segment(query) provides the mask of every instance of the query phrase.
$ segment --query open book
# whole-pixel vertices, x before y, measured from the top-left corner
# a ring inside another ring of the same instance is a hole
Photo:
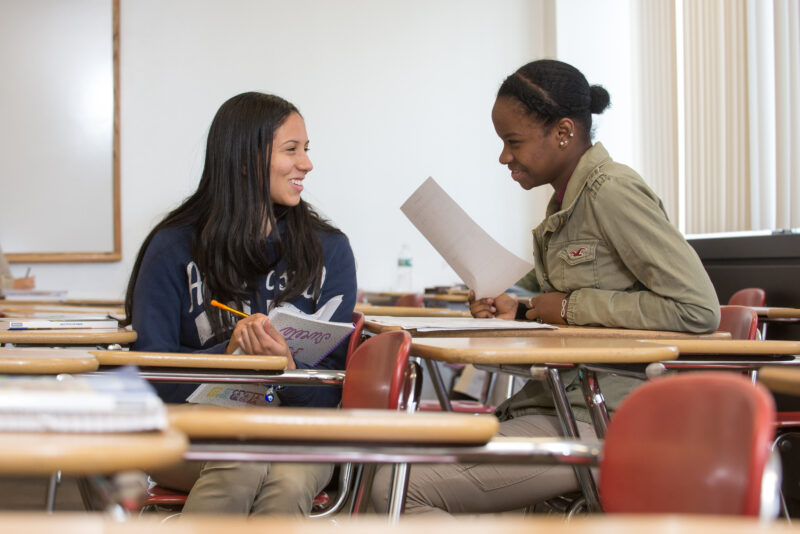
[[[93,375],[25,376],[0,376],[0,431],[33,432],[123,432],[157,430],[165,428],[167,424],[166,411],[163,403],[149,384],[139,376],[135,368],[125,367],[108,373]]]
[[[315,366],[340,344],[353,330],[355,326],[351,323],[332,322],[328,321],[342,301],[342,295],[330,299],[312,315],[307,314],[290,305],[281,306],[272,310],[268,315],[273,326],[285,339],[296,361],[305,363],[311,366]]]
[[[94,316],[83,314],[70,314],[68,315],[51,315],[43,317],[21,318],[0,318],[0,331],[7,330],[54,329],[114,329],[118,328],[118,323],[117,319],[101,315]]]
[[[331,322],[329,320],[342,302],[343,297],[339,295],[332,298],[311,315],[305,313],[290,304],[285,304],[270,311],[268,316],[273,326],[285,339],[296,361],[315,366],[348,337],[355,327],[352,323]],[[280,403],[277,397],[267,400],[270,394],[269,388],[256,384],[239,384],[229,387],[216,384],[202,384],[187,398],[187,402],[201,404],[210,404],[222,406],[257,405],[276,405]]]

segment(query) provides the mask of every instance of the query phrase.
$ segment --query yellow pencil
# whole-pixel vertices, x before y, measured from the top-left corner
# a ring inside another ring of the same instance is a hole
[[[249,317],[249,315],[245,313],[238,310],[232,308],[217,301],[213,299],[210,302],[211,305],[222,309],[244,318]]]

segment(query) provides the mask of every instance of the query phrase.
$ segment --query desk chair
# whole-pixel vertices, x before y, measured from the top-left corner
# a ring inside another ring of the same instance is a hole
[[[423,303],[424,295],[420,293],[409,293],[399,297],[394,304],[394,306],[417,307],[422,307]]]
[[[652,380],[632,392],[620,405],[608,427],[600,469],[600,501],[605,511],[611,513],[661,513],[742,515],[774,518],[777,513],[777,489],[780,479],[779,458],[770,452],[775,414],[773,399],[762,387],[734,374],[709,372],[673,375]]]
[[[731,338],[735,340],[753,340],[757,339],[758,328],[758,317],[756,312],[750,307],[738,305],[724,305],[720,307],[720,323],[718,330],[731,333]]]
[[[734,293],[730,298],[728,302],[729,305],[733,305],[757,307],[761,307],[765,306],[765,291],[760,288],[745,288]]]
[[[363,330],[365,317],[363,313],[354,311],[352,315],[352,322],[354,325],[354,329],[351,334],[348,345],[345,368],[346,370],[349,366],[349,362],[352,354],[356,350],[363,340]]]
[[[342,409],[364,409],[415,410],[421,383],[416,365],[409,362],[409,353],[411,346],[411,335],[404,331],[394,331],[380,334],[364,341],[348,357],[347,370],[342,389]],[[339,483],[339,493],[335,502],[331,503],[327,495],[318,495],[312,508],[311,518],[327,517],[339,511],[347,499],[354,471],[352,464],[345,464],[341,469]],[[188,494],[158,486],[149,490],[142,509],[152,509],[158,506],[181,508]],[[368,496],[372,477],[366,476],[359,470],[355,484],[358,489],[351,511],[358,509],[362,502],[362,496]]]

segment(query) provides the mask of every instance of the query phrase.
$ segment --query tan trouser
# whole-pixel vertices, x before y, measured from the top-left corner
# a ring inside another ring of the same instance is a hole
[[[271,463],[249,462],[186,462],[181,467],[150,475],[161,485],[185,491],[191,489],[183,510],[183,514],[275,514],[305,517],[310,513],[314,497],[329,483],[333,469],[333,464]]]
[[[433,464],[411,466],[405,513],[410,514],[432,513],[467,514],[500,512],[521,509],[539,502],[579,489],[573,469],[568,466],[481,464]],[[561,435],[560,424],[555,417],[531,414],[500,423],[499,436],[545,437]],[[385,512],[387,508],[391,466],[381,466],[377,471],[372,491],[372,502],[377,512]],[[578,421],[578,427],[582,439],[595,440],[595,434],[591,425]]]

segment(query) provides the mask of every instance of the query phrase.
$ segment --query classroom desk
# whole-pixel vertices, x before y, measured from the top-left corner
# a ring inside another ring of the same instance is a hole
[[[32,317],[52,315],[103,315],[124,316],[124,308],[111,306],[72,306],[53,304],[25,304],[15,303],[7,305],[0,304],[0,308],[7,317]]]
[[[566,436],[575,439],[580,437],[574,415],[568,401],[557,364],[565,364],[570,367],[585,363],[615,363],[619,364],[644,363],[677,358],[678,350],[668,345],[651,343],[630,339],[607,339],[572,337],[510,337],[466,338],[412,338],[411,354],[423,358],[433,378],[437,395],[444,410],[451,410],[435,360],[450,363],[461,363],[503,365],[516,365],[523,364],[530,369],[528,377],[546,380],[553,395],[554,405]],[[590,509],[600,509],[596,485],[588,468],[578,466],[575,470]]]
[[[279,385],[303,385],[336,386],[341,385],[344,379],[345,371],[322,369],[287,369],[287,359],[282,356],[269,356],[192,353],[154,353],[131,351],[91,351],[101,366],[111,366],[134,365],[139,366],[139,375],[146,379],[155,382],[224,383],[239,383]]]
[[[114,433],[24,433],[0,432],[0,473],[8,475],[50,475],[57,471],[72,475],[95,474],[110,474],[123,471],[160,469],[180,462],[188,447],[187,437],[174,428],[156,432]]]
[[[339,410],[304,408],[258,408],[232,409],[204,406],[170,406],[169,411],[169,424],[187,434],[192,442],[185,456],[187,460],[389,463],[394,464],[414,463],[477,462],[581,465],[585,466],[597,464],[601,451],[598,443],[564,439],[495,438],[499,423],[494,416],[450,413],[404,412],[381,410]],[[389,505],[390,515],[396,521],[402,509],[407,479],[395,472]]]
[[[355,304],[355,311],[361,312],[366,315],[381,316],[408,317],[469,317],[471,316],[468,310],[461,310],[445,308],[404,307],[400,306],[376,306],[360,303]]]
[[[468,295],[463,293],[457,293],[453,294],[449,293],[445,294],[430,293],[426,293],[422,296],[424,300],[429,300],[446,302],[451,303],[468,303]]]
[[[7,374],[44,374],[77,373],[88,372],[97,370],[99,362],[90,351],[72,349],[26,348],[13,348],[0,348],[0,373]]]
[[[766,387],[772,391],[795,396],[800,395],[800,368],[774,367],[763,367],[758,374],[758,380]]]
[[[757,313],[761,329],[761,338],[766,340],[767,328],[768,323],[793,323],[800,322],[800,308],[778,307],[752,307]]]
[[[161,524],[162,517],[147,515],[121,522],[101,514],[60,513],[56,514],[2,512],[0,522],[8,532],[22,532],[29,534],[78,534],[127,534],[156,532],[166,534],[218,534],[224,532],[234,532],[238,534],[262,534],[271,532],[285,534],[372,534],[384,532],[394,534],[413,534],[454,531],[460,534],[529,534],[536,533],[561,534],[800,534],[800,526],[793,526],[783,521],[762,522],[752,518],[724,516],[635,515],[595,515],[584,517],[576,517],[566,521],[561,517],[549,517],[540,515],[514,516],[499,516],[492,514],[451,518],[404,517],[397,525],[387,525],[385,518],[374,516],[360,516],[356,519],[337,517],[335,522],[307,520],[303,521],[292,518],[256,516],[222,516],[184,517]]]
[[[18,345],[46,345],[51,346],[74,345],[90,346],[119,344],[124,345],[132,343],[138,338],[135,331],[122,328],[115,329],[68,329],[34,330],[0,331],[0,346],[7,343]]]
[[[483,329],[461,330],[441,330],[419,331],[415,329],[408,330],[414,338],[433,337],[439,338],[450,337],[546,337],[559,338],[563,337],[580,338],[645,339],[712,339],[723,340],[730,339],[730,333],[720,331],[708,334],[692,334],[677,332],[628,329],[618,328],[571,326],[563,325],[555,329]],[[364,329],[373,334],[402,329],[401,325],[390,325],[375,323],[370,316],[376,316],[376,313],[369,313],[365,320]],[[470,317],[468,313],[460,316]],[[398,318],[403,315],[393,315]]]

